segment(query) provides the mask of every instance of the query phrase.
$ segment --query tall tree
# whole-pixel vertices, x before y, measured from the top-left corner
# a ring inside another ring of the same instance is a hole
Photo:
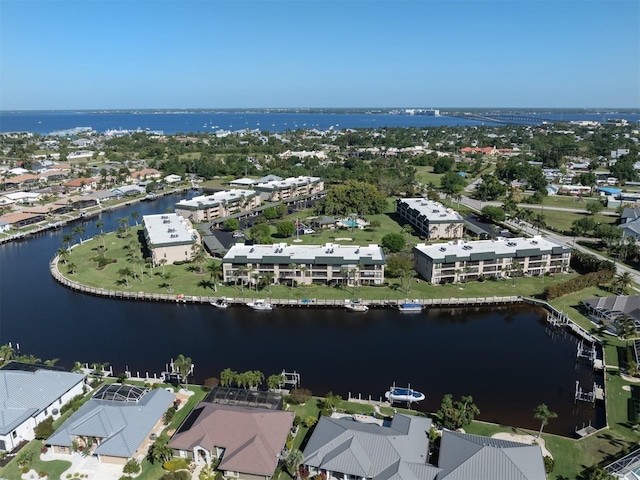
[[[187,383],[187,377],[192,371],[193,365],[192,361],[190,357],[186,357],[182,354],[179,354],[174,362],[174,367],[177,369],[181,376],[181,378],[184,382],[186,387]]]
[[[534,418],[541,421],[541,426],[539,431],[538,438],[540,438],[543,429],[548,423],[550,419],[557,418],[557,413],[550,411],[546,404],[542,403],[534,408]]]

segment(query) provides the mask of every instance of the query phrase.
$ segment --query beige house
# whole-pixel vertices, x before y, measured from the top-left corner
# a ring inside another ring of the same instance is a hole
[[[397,212],[401,219],[411,225],[415,230],[416,234],[431,240],[447,238],[462,238],[464,229],[464,220],[461,215],[452,209],[446,207],[440,203],[429,200],[425,198],[409,198],[407,199],[398,199],[397,204]]]
[[[261,199],[255,190],[237,189],[217,192],[212,195],[195,197],[189,200],[182,200],[175,204],[175,213],[195,223],[210,221],[215,219],[229,216],[235,213],[246,212],[258,207],[261,203]]]
[[[154,265],[158,265],[163,263],[172,264],[178,261],[186,261],[190,260],[193,254],[193,246],[200,243],[200,237],[189,221],[174,213],[170,214],[144,215],[142,223],[146,242],[151,253]]]

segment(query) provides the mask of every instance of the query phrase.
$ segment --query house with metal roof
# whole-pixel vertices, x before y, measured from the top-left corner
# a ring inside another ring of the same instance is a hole
[[[270,409],[218,404],[204,401],[199,403],[187,417],[169,442],[169,446],[174,450],[176,456],[193,459],[197,463],[210,463],[217,459],[217,469],[223,472],[225,478],[254,479],[270,479],[274,473],[294,420],[294,412]]]
[[[146,243],[150,251],[154,265],[158,265],[161,263],[172,264],[177,261],[188,261],[191,257],[193,253],[192,249],[195,244],[200,242],[200,237],[189,221],[174,213],[170,214],[144,215],[142,222]]]
[[[84,375],[80,374],[31,366],[26,369],[0,369],[0,451],[10,451],[23,441],[29,441],[34,439],[34,427],[51,415],[54,419],[59,417],[61,407],[66,404],[74,397],[83,393]]]
[[[547,273],[566,272],[570,261],[571,249],[539,236],[531,238],[508,238],[498,237],[490,240],[470,241],[457,240],[429,245],[419,244],[413,248],[415,270],[420,276],[429,282],[436,284],[444,282],[456,283],[463,280],[476,279],[481,276],[499,278],[515,275],[543,275]]]
[[[527,444],[477,435],[467,434],[445,430],[442,435],[438,465],[441,470],[436,480],[546,480],[546,475],[543,456],[540,446]]]
[[[616,334],[619,332],[619,320],[626,316],[633,320],[636,326],[636,330],[640,328],[640,296],[636,295],[618,295],[620,296],[599,297],[582,300],[582,303],[587,310],[587,315],[593,320],[598,323],[602,323],[611,333]]]
[[[270,273],[276,283],[291,282],[306,284],[316,283],[320,284],[341,283],[352,285],[378,285],[384,282],[385,255],[381,247],[375,244],[364,246],[343,245],[330,243],[323,245],[289,245],[285,243],[270,245],[248,245],[238,243],[231,247],[223,259],[223,280],[228,283],[240,280],[246,283],[254,282],[254,273],[261,277]]]
[[[124,464],[128,459],[145,455],[151,443],[150,434],[159,432],[162,427],[162,417],[175,399],[175,395],[164,389],[153,389],[121,384],[105,384],[94,395],[66,420],[54,434],[44,442],[53,447],[55,453],[71,454],[75,445],[98,457],[99,461],[107,463]]]
[[[328,478],[354,478],[366,480],[400,480],[404,479],[421,480],[546,480],[543,456],[540,446],[448,431],[443,432],[437,466],[429,463],[429,432],[431,428],[431,419],[395,413],[392,420],[381,425],[374,423],[361,423],[352,418],[339,418],[321,417],[303,453],[304,457],[303,464],[311,476],[324,472]]]
[[[421,197],[419,198],[404,198],[398,199],[396,209],[399,216],[402,220],[410,224],[415,230],[418,235],[425,237],[431,240],[446,238],[462,238],[464,230],[464,219],[460,214],[452,209],[446,207],[440,203]]]
[[[429,433],[432,421],[425,417],[396,414],[389,423],[381,425],[373,423],[360,423],[351,418],[341,418],[321,417],[314,430],[303,452],[304,457],[303,464],[311,477],[325,471],[327,478],[390,479],[434,480],[441,469],[428,463],[429,459]]]

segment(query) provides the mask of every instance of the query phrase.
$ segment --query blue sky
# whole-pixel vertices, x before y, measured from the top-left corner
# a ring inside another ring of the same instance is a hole
[[[107,0],[0,0],[0,109],[232,108],[267,107],[561,107],[640,108],[640,3],[636,0],[471,0],[334,0],[219,0]]]

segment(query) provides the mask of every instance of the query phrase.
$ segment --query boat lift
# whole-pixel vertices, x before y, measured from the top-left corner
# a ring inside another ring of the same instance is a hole
[[[300,386],[300,374],[295,371],[291,372],[287,372],[283,369],[281,374],[284,378],[283,384],[286,385],[290,385],[296,388]]]

